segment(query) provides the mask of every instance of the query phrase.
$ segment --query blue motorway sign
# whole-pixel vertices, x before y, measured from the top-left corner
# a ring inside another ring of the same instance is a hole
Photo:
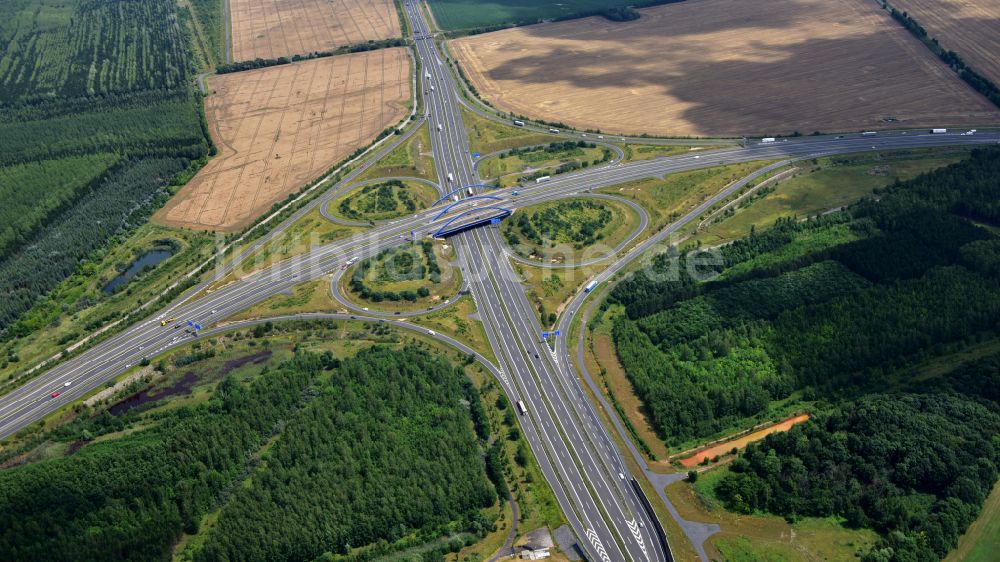
[[[542,334],[541,334],[543,338],[547,338],[549,336],[549,332],[542,332]]]
[[[481,156],[481,154],[477,152],[475,152],[471,155],[476,158],[477,158]]]
[[[193,325],[193,322],[189,320],[187,322],[187,326],[190,327],[194,326]]]
[[[194,324],[194,326],[195,329],[200,331],[202,328],[203,327],[199,324],[198,323]]]
[[[491,219],[491,225],[495,225],[499,224],[501,219],[497,217],[495,217]]]

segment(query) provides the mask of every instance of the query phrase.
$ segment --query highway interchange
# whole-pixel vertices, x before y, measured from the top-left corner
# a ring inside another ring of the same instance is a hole
[[[659,524],[647,509],[618,450],[588,398],[570,360],[567,338],[557,338],[554,351],[540,336],[542,328],[507,255],[508,251],[496,228],[480,228],[453,237],[463,278],[473,297],[497,363],[484,362],[514,403],[523,399],[529,413],[521,418],[523,431],[582,549],[592,561],[672,561],[668,545],[657,536]],[[212,327],[267,298],[303,282],[336,273],[347,259],[360,259],[411,241],[411,231],[420,239],[443,224],[451,215],[433,220],[439,209],[429,209],[314,249],[190,299],[184,300],[46,371],[0,399],[0,438],[14,433],[122,374],[140,361],[192,341],[182,325],[187,319]],[[548,182],[517,187],[516,198],[509,188],[490,192],[504,199],[503,206],[515,209],[629,181],[729,163],[762,160],[781,160],[773,168],[795,160],[849,152],[958,145],[994,144],[1000,141],[1000,133],[932,135],[924,131],[809,137],[714,150],[625,164],[619,162],[553,178]],[[406,2],[406,12],[416,37],[415,47],[423,89],[436,88],[424,96],[434,158],[442,192],[482,184],[473,166],[462,116],[460,87],[432,37],[422,13],[413,2]],[[601,284],[715,204],[738,191],[762,170],[702,202],[696,209],[621,255],[621,250],[634,240],[641,230],[603,259],[608,266],[594,278]],[[589,295],[581,290],[566,307],[558,323],[565,335]],[[342,194],[356,175],[350,175],[329,191]],[[266,239],[271,239],[291,223],[292,218],[278,226]],[[439,334],[430,334],[453,346],[459,343]],[[328,204],[332,195],[318,199],[312,206]],[[168,318],[180,319],[164,327],[160,320]],[[243,324],[209,328],[218,332]],[[359,319],[377,320],[372,314]]]

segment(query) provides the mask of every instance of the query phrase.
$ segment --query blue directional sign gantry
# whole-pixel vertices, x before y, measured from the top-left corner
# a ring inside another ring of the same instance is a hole
[[[193,327],[194,323],[190,320],[187,321],[187,326],[189,327]]]
[[[196,331],[200,331],[202,328],[202,326],[200,324],[196,323],[195,322],[194,327]]]

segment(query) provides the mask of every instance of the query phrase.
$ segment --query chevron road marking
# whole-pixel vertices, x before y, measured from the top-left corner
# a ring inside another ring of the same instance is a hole
[[[605,549],[596,532],[592,529],[588,528],[586,532],[588,539],[590,540],[598,554],[599,554],[604,562],[611,562],[611,561]]]
[[[627,521],[628,526],[636,540],[640,548],[644,554],[648,557],[648,553],[646,549],[641,531],[640,532],[638,524],[634,519],[630,521]]]

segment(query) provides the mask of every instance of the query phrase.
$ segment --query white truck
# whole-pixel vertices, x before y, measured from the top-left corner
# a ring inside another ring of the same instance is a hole
[[[558,134],[561,132],[557,129],[553,128],[549,128],[548,131],[553,134]]]
[[[439,131],[443,131],[443,126],[440,122],[437,126],[437,128]]]
[[[466,190],[467,196],[471,197],[474,196],[474,193],[472,188],[471,187],[467,187]]]
[[[522,399],[517,402],[517,406],[520,413],[523,416],[527,414],[527,409],[525,404]]]
[[[525,125],[524,121],[518,120],[514,120],[513,123],[515,126],[524,127]]]
[[[549,180],[550,178],[550,176],[542,176],[538,178],[536,178],[536,184],[542,183]]]
[[[877,135],[877,132],[875,131],[866,131],[861,133],[862,136],[873,136]]]
[[[449,172],[447,175],[447,178],[449,182],[453,182],[454,180],[453,174]]]
[[[932,134],[943,134],[947,133],[947,129],[945,128],[934,128],[930,130],[931,135]]]
[[[772,143],[776,142],[776,138],[772,137],[766,137],[761,139],[761,143]]]

